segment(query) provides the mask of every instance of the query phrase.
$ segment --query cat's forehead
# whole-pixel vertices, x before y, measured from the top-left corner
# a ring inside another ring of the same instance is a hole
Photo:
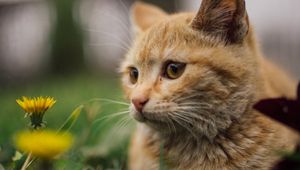
[[[168,33],[170,33],[169,27],[166,23],[164,25],[160,27],[156,27],[156,29],[152,29],[139,39],[138,42],[139,43],[136,55],[136,60],[141,60],[141,62],[146,61],[144,60],[149,60],[149,61],[163,58],[165,56],[164,54],[166,50],[166,48],[170,48],[169,40]]]
[[[176,34],[173,27],[168,23],[163,23],[161,24],[156,26],[151,29],[146,33],[138,39],[134,50],[131,56],[132,61],[133,60],[137,63],[143,63],[152,64],[157,61],[166,60],[170,58],[172,54],[172,53],[176,51],[176,49],[180,48],[180,44],[178,42],[179,37],[176,37]]]
[[[168,46],[169,47],[165,47],[157,45],[150,48],[144,47],[148,49],[142,50],[141,50],[131,56],[131,62],[140,67],[149,67],[154,65],[161,64],[167,61],[171,60],[176,61],[180,61],[184,60],[187,55],[188,55],[188,51],[180,50],[176,49],[176,47]]]
[[[212,38],[195,31],[189,26],[189,22],[191,21],[191,17],[181,16],[179,15],[169,19],[153,26],[136,39],[136,41],[128,56],[128,59],[132,64],[140,66],[150,66],[158,62],[162,62],[168,60],[178,60],[184,62],[183,60],[188,60],[187,56],[193,53],[197,53],[202,51],[201,49],[214,46],[218,44],[216,40]]]

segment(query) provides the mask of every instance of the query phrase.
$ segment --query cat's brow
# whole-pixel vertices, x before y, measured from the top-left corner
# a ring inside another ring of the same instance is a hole
[[[151,48],[144,47],[148,49],[142,50],[142,52],[140,52],[140,54],[135,57],[136,62],[140,65],[145,65],[145,64],[149,65],[153,65],[157,60],[158,57],[159,59],[159,50],[158,50],[155,48],[149,49]]]
[[[156,60],[150,57],[149,57],[143,60],[138,60],[138,62],[137,62],[139,66],[145,67],[149,67],[154,65],[156,62],[154,61]]]

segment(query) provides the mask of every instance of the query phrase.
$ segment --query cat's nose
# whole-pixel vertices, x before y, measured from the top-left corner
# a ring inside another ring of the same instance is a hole
[[[132,101],[133,104],[135,108],[138,112],[142,112],[143,109],[145,105],[149,100],[150,99],[144,96],[141,96],[137,98],[133,98]]]

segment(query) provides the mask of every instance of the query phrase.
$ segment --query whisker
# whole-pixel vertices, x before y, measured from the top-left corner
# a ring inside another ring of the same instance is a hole
[[[188,117],[196,119],[196,120],[200,120],[207,123],[211,123],[211,121],[204,118],[203,116],[199,115],[196,114],[192,112],[181,111],[179,112],[185,115],[185,117]]]
[[[174,131],[175,134],[176,132],[176,128],[173,121],[172,120],[172,114],[171,116],[169,112],[167,115],[167,122],[170,132]]]
[[[182,120],[183,120],[190,123],[191,120],[187,117],[184,116],[176,112],[173,112],[170,114],[176,116]]]
[[[120,2],[127,14],[130,13],[129,8],[129,6],[128,8],[122,0],[119,0]]]
[[[126,51],[130,50],[126,47],[124,47],[121,45],[116,44],[112,43],[101,43],[97,44],[98,43],[94,44],[90,44],[88,45],[95,46],[114,46],[120,48],[125,51]]]
[[[94,133],[98,132],[100,129],[101,128],[111,119],[106,119],[105,122],[101,122],[103,123],[97,124],[93,123],[93,125],[98,125],[94,128],[93,129]],[[123,115],[125,115],[124,113]]]
[[[110,102],[113,103],[127,106],[131,106],[129,105],[131,104],[127,103],[124,102],[111,99],[101,98],[95,98],[91,99],[84,103],[88,103],[96,101]]]
[[[172,126],[174,130],[174,133],[178,133],[176,131],[176,129],[175,125],[171,118],[167,118],[169,119]]]
[[[115,11],[117,9],[113,9],[116,7],[109,8],[111,7],[105,7],[106,9],[107,11],[102,11],[101,12],[99,8],[96,13],[98,13],[95,15],[99,16],[97,15],[105,15],[109,18],[111,19],[109,21],[113,20],[117,22],[121,26],[122,30],[126,30],[124,32],[124,34],[129,41],[127,42],[131,42],[131,37],[128,36],[128,33],[132,31],[131,30],[126,22],[122,22],[124,21],[118,17],[120,16],[116,15],[112,15],[111,13],[107,12],[108,11]],[[127,13],[121,14],[120,15],[124,16],[128,16],[129,12],[129,8],[128,11],[124,11]],[[115,14],[114,12],[113,14]],[[117,14],[119,14],[118,12]],[[126,7],[125,8],[126,10]]]
[[[197,112],[201,109],[202,110],[206,109],[204,107],[192,106],[193,107],[189,106],[178,106],[177,109],[180,110],[192,112]]]
[[[127,126],[129,123],[131,119],[132,118],[128,116],[126,117],[125,117],[121,119],[116,123],[115,127],[113,127],[112,132],[112,134],[114,134],[121,129]]]
[[[188,103],[179,103],[178,106],[181,107],[185,107],[198,108],[211,109],[212,107],[212,105],[207,103],[195,102],[197,103],[190,102]]]
[[[126,30],[128,33],[130,31],[127,25],[123,22],[122,21],[122,20],[115,15],[112,15],[106,12],[101,12],[99,14],[101,15],[105,15],[111,19],[116,21],[120,24],[122,28]],[[113,9],[111,8],[109,8],[107,9],[113,11]]]
[[[167,119],[166,123],[170,132],[172,132],[172,131],[170,127],[169,121],[170,121],[168,117],[167,117],[166,121]]]
[[[99,30],[98,32],[98,30],[86,29],[85,28],[86,31],[98,33],[105,35],[118,41],[124,46],[128,48],[129,48],[129,44],[127,43],[123,40],[115,35],[112,34],[112,33],[104,31]]]
[[[175,101],[180,102],[184,100],[190,99],[191,98],[196,97],[199,95],[197,94],[191,94],[193,95],[188,95],[183,97],[181,96],[176,97],[174,100]]]
[[[115,128],[118,129],[120,128],[118,127],[121,127],[123,123],[127,120],[128,120],[128,117],[124,117],[122,118],[115,124]]]
[[[206,105],[210,105],[208,103],[204,103],[199,101],[195,101],[193,102],[181,102],[177,105],[193,105],[191,104],[198,105],[203,105],[201,106]]]
[[[115,113],[105,116],[102,117],[98,119],[94,120],[93,124],[97,123],[98,122],[103,120],[112,118],[118,116],[127,114],[131,111],[126,110],[128,111],[124,111]]]
[[[188,110],[192,110],[196,111],[201,108],[205,108],[206,107],[196,106],[177,106],[177,109]]]
[[[196,90],[190,90],[189,93],[188,91],[186,96],[185,94],[183,98],[183,95],[179,95],[175,96],[173,100],[175,101],[179,101],[179,102],[183,100],[189,99],[195,97],[205,97],[204,94]]]
[[[178,107],[186,107],[191,109],[196,108],[211,109],[212,105],[203,103],[196,103],[198,104],[194,103],[196,104],[190,103],[185,104],[187,103],[181,103],[176,106]]]
[[[179,124],[181,126],[191,133],[191,135],[195,137],[197,140],[197,135],[193,132],[191,128],[181,122],[182,121],[177,120],[177,119],[175,116],[173,120]]]

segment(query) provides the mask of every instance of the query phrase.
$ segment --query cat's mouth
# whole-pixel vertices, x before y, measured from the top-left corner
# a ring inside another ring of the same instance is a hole
[[[158,122],[156,121],[162,122],[161,120],[163,119],[158,117],[154,114],[156,113],[143,112],[139,112],[134,110],[130,112],[130,115],[137,121],[142,123],[151,122]]]
[[[168,116],[168,112],[175,112],[174,108],[176,108],[175,105],[176,104],[170,103],[172,104],[168,103],[167,105],[164,105],[164,107],[160,105],[161,106],[152,106],[147,107],[147,106],[141,111],[136,110],[134,106],[131,105],[130,108],[130,115],[137,121],[143,123],[156,123],[163,124],[163,122],[168,122],[170,118]]]
[[[148,123],[155,124],[160,123],[158,124],[163,124],[163,122],[167,121],[165,117],[164,116],[159,114],[159,113],[150,112],[142,111],[144,112],[139,112],[133,109],[132,109],[130,113],[131,116],[137,121],[143,123]]]
[[[146,120],[146,116],[145,118],[144,112],[139,112],[133,109],[131,109],[130,115],[136,120],[140,122],[145,122]]]

